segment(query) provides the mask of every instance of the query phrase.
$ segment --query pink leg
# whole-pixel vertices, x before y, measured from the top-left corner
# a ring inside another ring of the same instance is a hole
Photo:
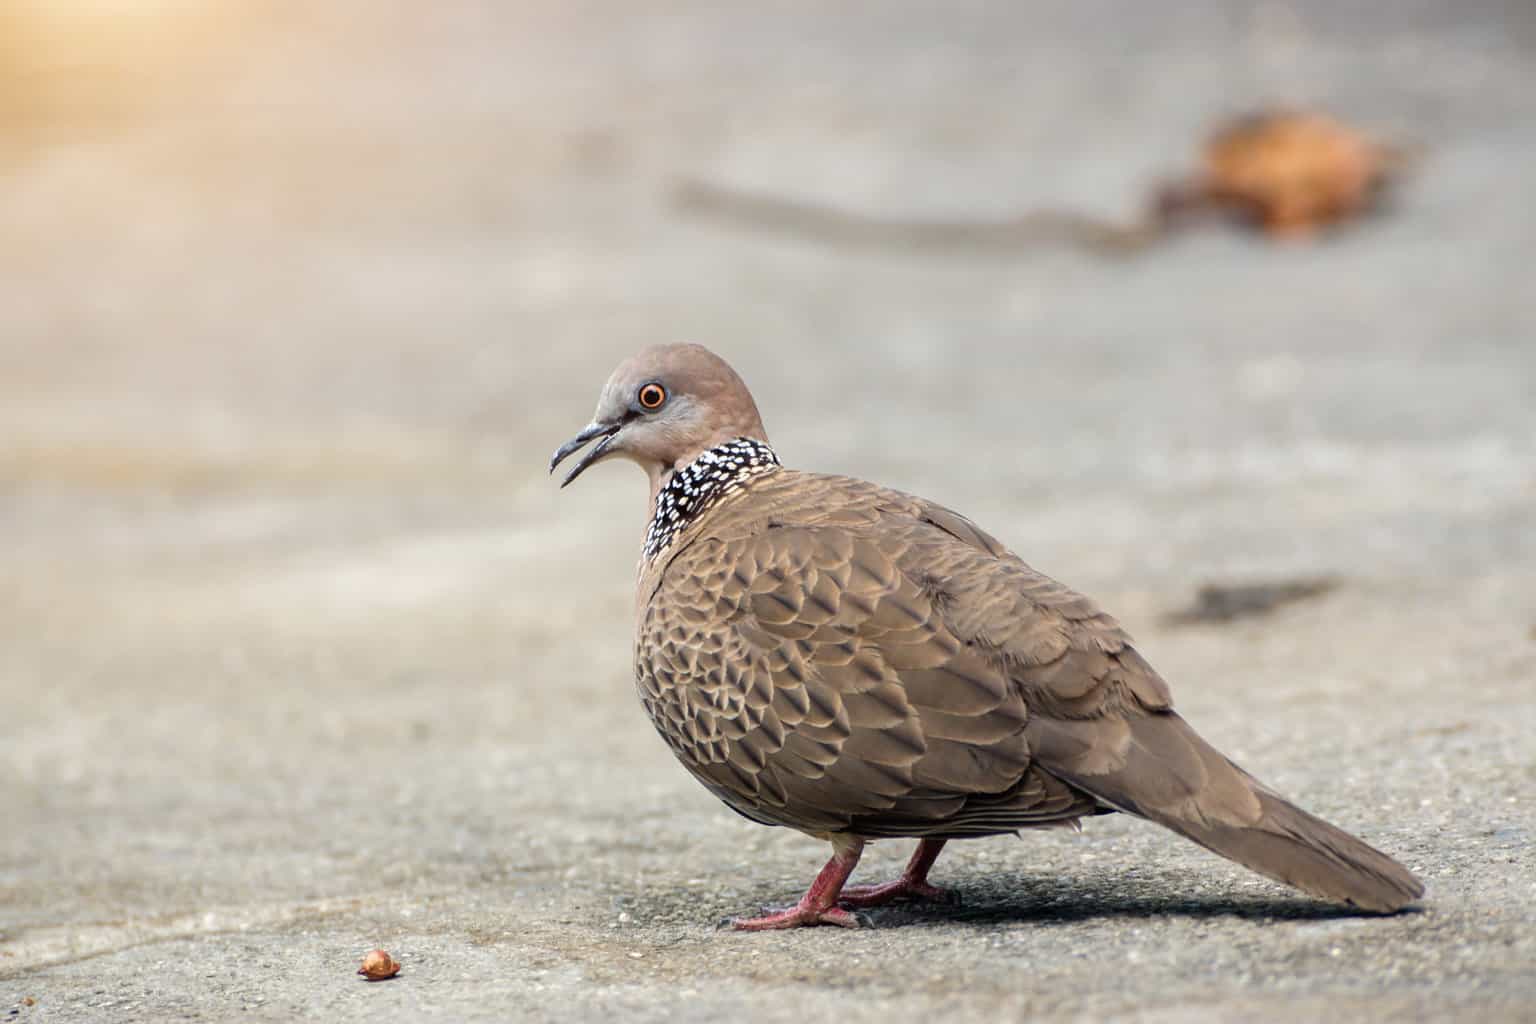
[[[834,853],[805,894],[795,906],[767,913],[762,917],[730,919],[729,924],[733,929],[750,931],[783,929],[822,924],[856,928],[863,924],[858,915],[837,905],[844,884],[858,862],[864,845],[864,840],[854,837],[840,836],[833,839]]]
[[[896,900],[924,900],[944,902],[956,902],[953,892],[933,886],[927,882],[927,875],[945,845],[945,839],[922,839],[900,878],[895,881],[878,885],[860,886],[844,888],[839,901],[844,907],[861,908],[880,906]]]

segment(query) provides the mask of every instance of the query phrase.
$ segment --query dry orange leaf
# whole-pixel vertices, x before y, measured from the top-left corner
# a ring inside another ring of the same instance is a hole
[[[1272,236],[1307,236],[1322,226],[1345,220],[1368,210],[1400,163],[1401,153],[1391,147],[1378,144],[1331,117],[1317,112],[1272,111],[1241,118],[1219,129],[1204,147],[1203,176],[1198,188],[1211,202],[1235,208],[1251,217]]]

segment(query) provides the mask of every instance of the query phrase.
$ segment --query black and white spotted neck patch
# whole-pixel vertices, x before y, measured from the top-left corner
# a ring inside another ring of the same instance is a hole
[[[654,514],[647,531],[642,556],[642,563],[649,563],[668,548],[674,538],[702,513],[725,497],[739,491],[746,481],[780,467],[781,463],[772,448],[763,442],[742,437],[721,444],[702,453],[693,461],[674,472],[668,483],[658,495]]]

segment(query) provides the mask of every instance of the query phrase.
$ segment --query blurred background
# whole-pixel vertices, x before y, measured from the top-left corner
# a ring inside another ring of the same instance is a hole
[[[1325,813],[1369,791],[1371,835],[1421,868],[1462,829],[1454,795],[1522,817],[1477,824],[1529,850],[1532,787],[1536,657],[1536,206],[1536,7],[1527,0],[1424,2],[607,3],[188,0],[9,0],[0,6],[0,768],[1,976],[64,987],[75,963],[146,940],[277,928],[351,893],[372,931],[407,928],[395,911],[434,891],[443,934],[492,927],[475,914],[578,918],[631,892],[699,913],[686,879],[710,876],[755,842],[761,899],[794,891],[820,851],[726,816],[672,764],[635,705],[628,678],[632,571],[646,515],[640,474],[608,466],[560,493],[544,474],[550,451],[584,424],[613,364],[652,341],[700,340],[726,356],[749,382],[786,464],[870,477],[958,507],[1044,570],[1096,596],[1136,633],[1202,730]],[[1321,111],[1415,156],[1379,210],[1302,238],[1276,239],[1215,218],[1122,253],[1057,240],[932,246],[888,232],[854,240],[738,212],[764,196],[837,223],[996,225],[1032,212],[1134,225],[1163,185],[1199,172],[1202,143],[1227,118],[1280,105]],[[1202,582],[1333,580],[1330,593],[1232,626],[1172,624]],[[1030,838],[1033,862],[1086,870],[1070,837]],[[356,919],[302,939],[320,954],[366,940]],[[1298,748],[1351,766],[1336,789]],[[678,198],[699,181],[726,199],[703,210]]]

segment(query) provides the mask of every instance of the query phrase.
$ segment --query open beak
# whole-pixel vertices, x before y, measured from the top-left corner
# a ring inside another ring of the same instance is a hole
[[[593,422],[556,450],[550,462],[551,474],[561,462],[595,438],[602,438],[577,461],[561,483],[562,488],[568,485],[590,466],[601,459],[607,450],[613,437],[624,424]]]

